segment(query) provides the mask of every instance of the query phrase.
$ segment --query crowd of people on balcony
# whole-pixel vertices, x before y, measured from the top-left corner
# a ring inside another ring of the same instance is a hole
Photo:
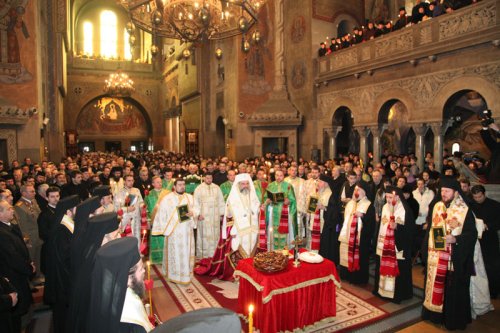
[[[329,55],[337,51],[348,48],[353,46],[404,28],[454,11],[463,7],[479,2],[481,0],[442,0],[429,2],[420,0],[417,0],[415,6],[413,7],[410,16],[406,11],[405,7],[399,8],[399,14],[394,24],[392,20],[388,21],[379,21],[375,22],[371,20],[367,20],[366,25],[361,27],[355,26],[352,31],[336,37],[332,37],[328,46],[326,42],[321,42],[318,52],[318,57]]]

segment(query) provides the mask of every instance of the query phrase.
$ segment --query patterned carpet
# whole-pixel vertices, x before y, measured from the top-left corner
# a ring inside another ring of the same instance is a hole
[[[196,276],[190,285],[186,286],[168,282],[159,274],[159,270],[155,267],[154,271],[166,290],[167,290],[175,301],[181,312],[185,312],[208,307],[223,307],[236,310],[238,293],[238,283],[223,281],[202,276]],[[329,332],[350,331],[354,329],[363,327],[388,316],[388,312],[383,310],[356,296],[352,293],[344,289],[337,289],[337,317],[334,322],[319,324],[313,327],[306,328],[305,331],[310,332]]]

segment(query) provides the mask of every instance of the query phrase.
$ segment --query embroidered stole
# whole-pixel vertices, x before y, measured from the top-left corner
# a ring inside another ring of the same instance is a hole
[[[435,312],[442,313],[445,295],[445,291],[446,277],[449,270],[453,270],[451,259],[452,255],[451,250],[451,246],[447,246],[445,250],[437,250],[433,248],[434,244],[433,234],[430,231],[428,243],[428,258],[425,296],[423,305],[428,309]],[[436,227],[440,228],[444,226],[446,230],[456,236],[460,235],[468,210],[469,209],[460,195],[451,202],[448,209],[442,201],[438,202],[434,207],[432,214],[432,227]],[[453,220],[454,229],[450,224]]]

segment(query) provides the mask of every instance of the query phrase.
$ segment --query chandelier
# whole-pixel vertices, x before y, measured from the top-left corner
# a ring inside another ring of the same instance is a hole
[[[178,39],[188,42],[197,42],[214,39],[222,39],[244,33],[256,22],[258,13],[267,0],[119,0],[120,4],[128,11],[134,25],[156,36]]]
[[[108,79],[105,80],[104,92],[110,96],[123,97],[129,97],[135,89],[134,88],[134,82],[130,79],[128,75],[120,70],[116,70],[118,71],[110,74]]]

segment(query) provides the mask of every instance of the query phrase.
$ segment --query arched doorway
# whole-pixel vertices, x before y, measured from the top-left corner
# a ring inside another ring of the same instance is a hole
[[[215,148],[215,152],[217,156],[224,156],[225,154],[225,145],[226,147],[225,138],[225,129],[224,118],[221,116],[219,116],[216,122],[216,135]]]
[[[383,154],[407,154],[415,151],[415,134],[408,124],[409,113],[404,103],[403,103],[397,99],[392,99],[383,104],[378,115],[378,121],[379,125],[385,125],[385,129],[381,137],[381,149]],[[413,143],[411,143],[411,139],[413,136]]]
[[[352,31],[354,27],[354,24],[348,20],[343,20],[341,21],[340,21],[337,27],[337,35],[339,38],[343,36],[344,36]]]
[[[486,101],[481,94],[473,90],[462,90],[453,94],[446,102],[443,111],[443,122],[450,124],[444,136],[444,147],[448,152],[452,152],[453,144],[459,144],[455,147],[460,147],[460,151],[466,154],[475,155],[477,154],[486,157],[490,156],[490,152],[484,144],[482,139],[479,133],[481,129],[481,125],[477,115],[488,108]]]
[[[353,131],[353,117],[352,113],[350,109],[344,106],[337,108],[334,114],[332,120],[332,126],[334,129],[340,126],[342,127],[341,131],[337,135],[335,142],[337,155],[340,154],[346,154],[350,152],[355,152],[352,150],[352,143],[355,142],[355,135]]]
[[[146,111],[142,105],[132,98],[112,97],[103,95],[95,98],[90,101],[82,108],[77,117],[76,126],[80,147],[84,142],[86,147],[93,146],[98,151],[117,151],[121,150],[142,151],[148,150],[148,144],[152,134],[152,123]]]

